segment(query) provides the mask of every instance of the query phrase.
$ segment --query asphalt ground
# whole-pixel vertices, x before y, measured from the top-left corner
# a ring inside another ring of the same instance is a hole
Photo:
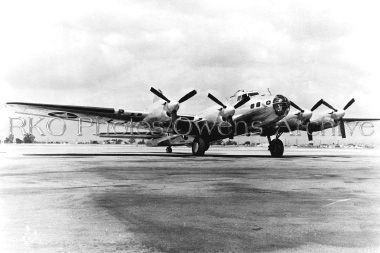
[[[122,145],[0,145],[0,252],[251,252],[264,251],[289,252],[380,252],[380,155],[378,150],[303,149],[287,148],[283,158],[271,158],[265,148],[211,148],[204,157],[191,157],[189,148],[173,148],[173,154],[166,154],[163,148],[151,148]]]

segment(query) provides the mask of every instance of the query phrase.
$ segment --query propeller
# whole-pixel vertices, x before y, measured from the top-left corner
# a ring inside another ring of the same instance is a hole
[[[290,101],[291,106],[292,106],[298,110],[302,113],[305,111],[299,107],[299,106],[294,103],[295,102]]]
[[[151,87],[150,90],[151,92],[165,101],[164,105],[164,109],[168,115],[169,116],[171,116],[173,121],[177,119],[177,113],[179,109],[180,104],[186,101],[192,97],[197,94],[196,90],[193,90],[188,93],[180,98],[178,101],[174,100],[169,100],[164,94],[153,87]]]
[[[223,104],[222,102],[210,93],[209,92],[208,97],[216,103],[222,107],[218,110],[220,110],[220,114],[224,120],[227,119],[231,119],[232,121],[232,117],[235,113],[235,109],[239,108],[240,107],[250,100],[250,97],[248,96],[243,96],[243,98],[237,103],[234,106],[228,105]]]
[[[248,96],[243,96],[242,100],[241,100],[236,104],[234,106],[235,110],[236,109],[240,107],[250,100],[250,97]]]
[[[343,110],[345,110],[349,108],[355,101],[355,99],[353,98],[344,106]]]
[[[322,102],[324,105],[333,110],[331,113],[329,113],[334,120],[338,122],[339,122],[340,131],[342,136],[342,138],[346,138],[346,134],[344,122],[343,118],[345,114],[345,112],[355,101],[355,99],[353,98],[342,108],[344,109],[337,109],[335,108],[325,101]]]
[[[182,103],[186,101],[192,97],[197,94],[196,90],[192,90],[192,91],[188,93],[178,100],[178,103]]]
[[[298,105],[291,101],[290,102],[291,106],[298,110],[300,111],[296,114],[300,119],[301,119],[303,124],[307,124],[310,122],[310,118],[312,117],[314,109],[315,111],[319,106],[323,104],[323,99],[320,99],[317,103],[313,105],[313,107],[309,110],[300,108]],[[308,136],[308,140],[311,141],[313,140],[312,132],[309,132],[309,129],[307,134]]]
[[[250,97],[248,96],[243,96],[242,99],[233,106],[224,104],[218,99],[210,93],[208,93],[208,97],[212,100],[217,104],[221,106],[219,115],[222,117],[223,121],[229,122],[233,128],[234,129],[235,128],[233,120],[233,118],[232,118],[235,113],[236,108],[237,109],[246,103],[250,100]],[[232,131],[230,138],[234,138],[233,137],[234,132]]]
[[[309,133],[308,131],[307,134],[309,142],[313,141],[313,136],[311,132]]]
[[[223,107],[221,108],[226,108],[227,106],[223,104],[223,103],[210,93],[208,93],[208,97],[216,103],[221,106]]]
[[[313,111],[318,108],[322,103],[323,105],[323,99],[320,99],[311,109],[311,111]]]
[[[310,110],[304,109],[303,109],[296,104],[292,101],[290,101],[291,106],[300,111],[296,114],[303,122],[303,124],[310,122],[310,118],[312,117],[313,113],[313,111],[319,107],[323,102],[323,101],[321,98]]]
[[[326,106],[331,109],[335,112],[339,111],[336,109],[328,103],[327,102],[323,100],[323,102],[322,103]]]
[[[152,87],[150,89],[151,92],[165,101],[169,103],[170,103],[170,100],[166,97],[159,91]]]

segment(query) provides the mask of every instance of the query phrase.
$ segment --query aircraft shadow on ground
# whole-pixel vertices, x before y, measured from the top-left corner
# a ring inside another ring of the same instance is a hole
[[[209,157],[220,158],[272,158],[268,153],[268,155],[246,154],[216,154],[210,153],[205,155],[201,157],[197,156],[194,156],[190,153],[183,153],[177,152],[169,153],[159,152],[139,153],[127,152],[129,153],[119,152],[114,152],[110,153],[54,153],[24,154],[24,156],[32,156],[55,157],[170,157],[191,158],[195,159],[205,157],[205,158]],[[324,158],[328,157],[345,158],[350,158],[353,156],[345,155],[314,155],[316,154],[310,155],[285,155],[281,158],[273,158],[273,159],[302,158]]]

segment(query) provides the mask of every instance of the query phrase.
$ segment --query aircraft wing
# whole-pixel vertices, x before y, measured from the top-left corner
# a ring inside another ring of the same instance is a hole
[[[343,118],[343,121],[348,122],[353,122],[368,121],[376,121],[380,120],[380,118]]]
[[[160,138],[151,139],[147,144],[149,146],[182,146],[191,145],[191,144],[194,139],[194,138],[190,136],[186,139],[184,139],[182,135],[173,134],[171,135],[163,136]]]
[[[166,135],[162,134],[156,134],[148,131],[146,132],[124,132],[118,133],[120,132],[99,133],[99,135],[98,136],[102,138],[112,138],[123,139],[128,138],[147,139],[156,139],[161,138]]]
[[[45,117],[56,117],[69,120],[78,120],[79,117],[85,122],[95,122],[98,120],[99,123],[112,123],[120,122],[122,123],[130,121],[137,122],[142,121],[149,113],[132,111],[116,110],[113,108],[91,107],[83,106],[63,105],[47,104],[32,103],[16,102],[8,102],[6,105],[9,107],[13,108],[16,113],[36,116]]]

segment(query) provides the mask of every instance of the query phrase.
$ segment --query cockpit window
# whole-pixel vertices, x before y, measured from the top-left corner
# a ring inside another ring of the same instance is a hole
[[[260,94],[257,92],[251,92],[247,94],[250,96],[254,96]]]

